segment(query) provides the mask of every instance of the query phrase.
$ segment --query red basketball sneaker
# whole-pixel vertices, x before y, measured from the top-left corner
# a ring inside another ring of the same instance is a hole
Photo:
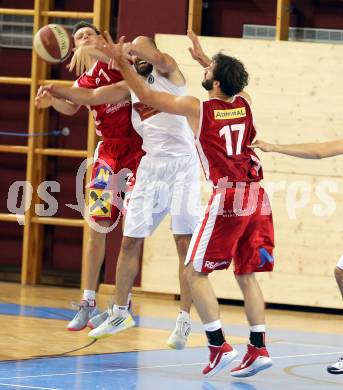
[[[232,348],[228,343],[224,342],[221,346],[215,346],[209,345],[210,353],[210,361],[208,365],[202,371],[205,377],[210,377],[214,375],[221,370],[228,366],[232,361],[238,354],[238,351]]]
[[[259,371],[266,369],[272,366],[272,361],[267,351],[266,347],[258,348],[248,343],[247,348],[247,352],[239,366],[232,369],[230,373],[234,377],[247,377],[255,375]]]

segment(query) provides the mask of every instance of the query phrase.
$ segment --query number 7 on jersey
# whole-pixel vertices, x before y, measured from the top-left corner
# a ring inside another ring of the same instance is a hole
[[[220,137],[225,136],[227,154],[228,156],[237,155],[241,153],[241,148],[245,129],[245,125],[244,123],[242,124],[225,125],[219,132]],[[236,149],[235,153],[233,150],[232,139],[232,133],[233,131],[237,131],[239,132],[237,142]]]

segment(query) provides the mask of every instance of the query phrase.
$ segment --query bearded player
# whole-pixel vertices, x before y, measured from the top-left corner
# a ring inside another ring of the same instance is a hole
[[[178,96],[149,89],[132,69],[126,57],[122,37],[119,44],[114,51],[114,56],[121,72],[129,86],[143,103],[161,111],[186,117],[196,137],[196,144],[207,180],[214,187],[205,217],[195,230],[187,255],[186,264],[188,264],[186,271],[194,304],[204,325],[210,349],[210,361],[203,371],[204,376],[212,376],[230,364],[237,355],[236,351],[226,342],[219,317],[219,306],[207,275],[214,270],[228,268],[233,259],[235,276],[244,296],[247,318],[250,325],[250,341],[247,352],[240,365],[230,371],[233,377],[248,377],[271,366],[272,362],[265,345],[265,332],[264,299],[254,273],[272,271],[274,263],[273,255],[274,241],[273,224],[270,206],[267,195],[259,183],[263,176],[260,163],[256,155],[249,147],[256,134],[250,104],[250,97],[242,91],[248,82],[248,75],[242,63],[235,58],[219,53],[213,57],[210,65],[206,68],[202,85],[209,93],[209,101],[201,102],[193,96]]]

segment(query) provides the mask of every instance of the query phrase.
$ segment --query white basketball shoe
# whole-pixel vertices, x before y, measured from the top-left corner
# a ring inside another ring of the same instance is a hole
[[[187,341],[189,335],[191,330],[191,323],[189,317],[187,318],[180,313],[178,316],[176,321],[176,325],[172,333],[168,339],[167,344],[169,347],[175,349],[180,350],[185,348]]]

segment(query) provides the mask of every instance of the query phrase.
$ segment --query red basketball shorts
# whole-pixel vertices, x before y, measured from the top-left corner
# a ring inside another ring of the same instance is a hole
[[[116,221],[119,216],[125,213],[125,203],[134,185],[136,172],[141,159],[144,154],[141,148],[141,144],[130,143],[128,142],[123,143],[118,140],[113,141],[109,140],[104,140],[98,144],[94,157],[95,161],[92,170],[92,179],[88,187],[90,188],[89,195],[89,213],[93,220],[103,220]]]
[[[255,183],[237,183],[234,188],[215,189],[209,201],[205,215],[194,232],[186,258],[185,264],[192,262],[195,270],[204,273],[209,273],[215,270],[228,268],[233,260],[234,264],[234,271],[237,275],[255,272],[272,271],[274,263],[273,253],[274,243],[274,236],[272,214],[268,196],[260,184]]]

